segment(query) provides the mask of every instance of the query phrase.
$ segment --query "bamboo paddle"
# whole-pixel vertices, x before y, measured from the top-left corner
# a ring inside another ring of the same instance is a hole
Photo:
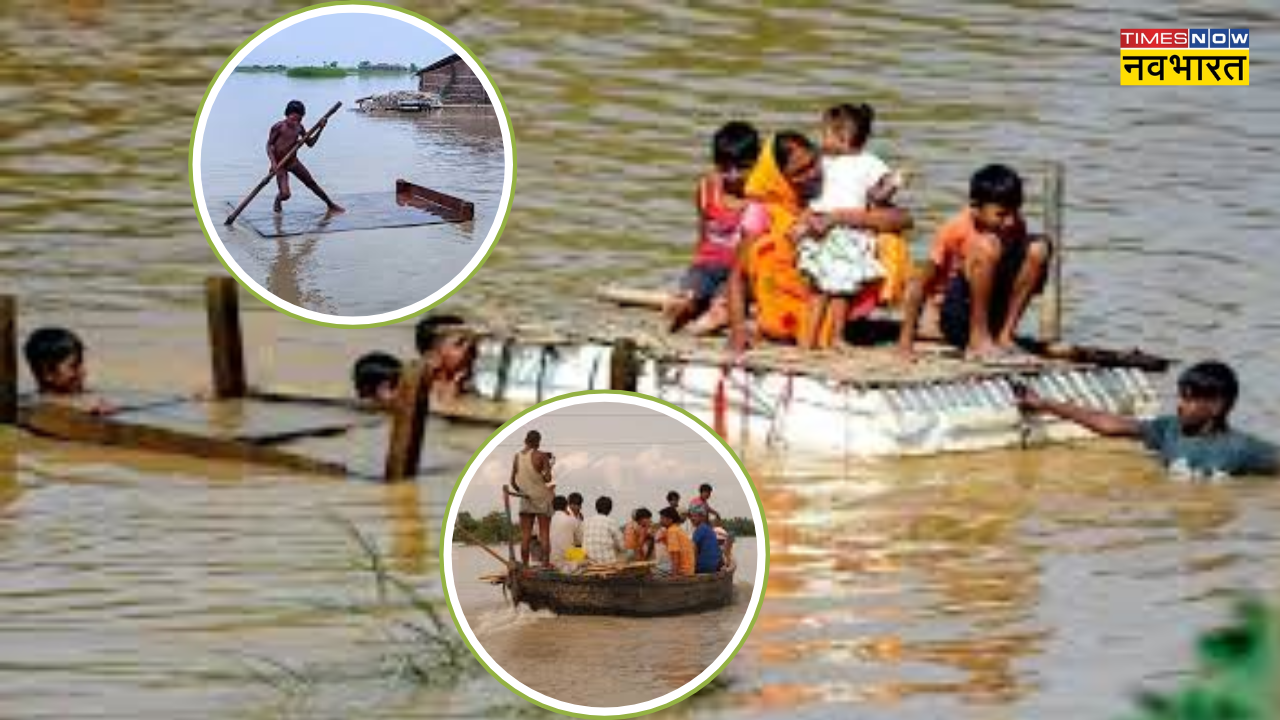
[[[474,543],[488,554],[495,558],[505,566],[510,567],[507,560],[503,559],[500,555],[490,549],[476,536],[460,526],[455,525],[456,530],[471,539]]]
[[[342,102],[336,102],[322,117],[295,145],[284,157],[280,159],[272,169],[224,221],[224,225],[232,225],[237,218],[266,186],[277,173],[279,169],[287,166],[294,158],[303,145],[313,138],[333,114],[342,106]]]

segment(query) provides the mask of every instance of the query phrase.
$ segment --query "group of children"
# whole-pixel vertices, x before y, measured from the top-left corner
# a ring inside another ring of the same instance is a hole
[[[820,172],[814,173],[814,181],[796,189],[804,206],[798,218],[781,220],[770,213],[767,200],[748,192],[749,179],[762,152],[772,152],[752,126],[739,120],[725,124],[712,138],[713,168],[700,178],[697,189],[698,237],[691,266],[665,310],[673,332],[688,325],[691,332],[705,334],[723,329],[730,321],[728,289],[733,274],[747,272],[745,248],[770,231],[772,222],[787,222],[796,266],[808,283],[807,320],[795,341],[802,349],[822,345],[818,331],[827,317],[834,323],[833,339],[843,340],[853,299],[875,284],[908,281],[899,346],[904,359],[912,357],[919,316],[927,301],[936,304],[944,336],[976,361],[1031,361],[1016,345],[1013,334],[1033,295],[1043,287],[1050,255],[1049,239],[1029,233],[1020,213],[1024,199],[1021,177],[1005,165],[989,165],[976,172],[970,182],[969,205],[939,230],[927,261],[913,273],[904,245],[893,243],[865,225],[866,209],[890,207],[906,178],[866,148],[873,132],[875,112],[868,104],[843,104],[827,109],[822,116]],[[880,299],[896,299],[897,293],[885,292]],[[905,227],[912,223],[905,209]]]
[[[773,153],[778,168],[777,147],[766,146],[753,126],[737,120],[726,124],[712,138],[713,167],[699,180],[696,198],[699,232],[693,260],[680,289],[663,308],[673,333],[684,328],[701,335],[719,331],[734,322],[734,305],[751,302],[730,289],[753,287],[742,278],[777,266],[752,267],[751,245],[779,232],[772,223],[786,223],[795,266],[807,283],[808,317],[794,340],[801,349],[815,347],[824,317],[836,324],[831,337],[843,340],[850,313],[850,299],[874,283],[888,281],[886,237],[871,232],[857,217],[863,209],[890,206],[904,178],[865,148],[873,129],[874,111],[867,104],[834,106],[823,113],[820,170],[793,173],[795,193],[805,205],[798,217],[769,207],[776,199],[752,192],[751,177],[763,153]],[[1053,250],[1050,238],[1029,232],[1021,212],[1024,201],[1023,181],[1015,169],[995,163],[979,169],[970,179],[968,206],[938,229],[926,260],[914,268],[906,256],[907,277],[896,352],[905,361],[913,361],[921,316],[927,305],[935,308],[941,335],[973,361],[1003,365],[1035,364],[1037,359],[1020,348],[1014,334],[1033,297],[1044,289]],[[1201,475],[1271,474],[1280,470],[1275,446],[1230,428],[1227,421],[1239,388],[1232,368],[1217,361],[1197,364],[1180,376],[1178,413],[1146,422],[1023,394],[1018,405],[1026,413],[1049,413],[1084,425],[1101,434],[1139,438],[1170,466]],[[778,253],[776,241],[769,243],[771,252]]]

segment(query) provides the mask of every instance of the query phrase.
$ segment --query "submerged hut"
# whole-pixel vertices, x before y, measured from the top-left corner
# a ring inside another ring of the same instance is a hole
[[[442,107],[465,107],[484,106],[489,104],[489,98],[483,85],[473,72],[468,64],[457,54],[452,54],[418,71],[419,85],[419,92],[437,97]]]

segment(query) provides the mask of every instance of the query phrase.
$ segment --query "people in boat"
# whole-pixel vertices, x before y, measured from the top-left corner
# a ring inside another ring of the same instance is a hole
[[[692,540],[695,550],[695,573],[717,573],[721,567],[722,557],[718,540],[715,532],[709,521],[707,505],[701,504],[695,505],[691,503],[689,514],[690,520],[694,527]]]
[[[651,558],[653,549],[653,542],[650,532],[652,521],[652,512],[646,508],[642,507],[634,511],[632,515],[632,520],[628,522],[623,531],[625,549],[633,561],[646,561]]]
[[[470,391],[470,386],[477,349],[476,337],[467,330],[465,318],[451,314],[432,314],[421,318],[415,329],[415,345],[430,376],[432,398],[447,403]]]
[[[720,514],[713,509],[709,504],[710,499],[713,492],[713,487],[707,483],[702,483],[699,488],[699,494],[690,501],[687,514],[692,515],[696,510],[700,510],[703,515],[714,518],[720,519]]]
[[[584,498],[579,492],[573,492],[568,495],[569,512],[581,523],[585,519],[582,511],[582,507],[584,503]]]
[[[596,515],[584,520],[582,527],[582,541],[588,562],[598,564],[613,564],[619,562],[626,550],[623,537],[618,525],[609,516],[613,508],[613,500],[607,496],[600,496],[595,503]]]
[[[693,334],[706,334],[723,328],[728,321],[724,292],[728,278],[737,260],[737,247],[767,230],[768,215],[763,206],[744,197],[746,179],[760,153],[759,133],[749,123],[734,121],[726,124],[715,133],[712,140],[713,167],[700,179],[697,187],[698,237],[691,266],[686,272],[681,289],[669,302],[665,311],[672,333],[687,325]]]
[[[403,369],[403,363],[393,355],[379,351],[364,354],[353,365],[352,379],[355,392],[360,402],[373,409],[382,410],[389,410],[393,407]]]
[[[306,135],[307,131],[302,122],[306,112],[305,104],[298,100],[291,100],[286,105],[284,118],[270,127],[266,148],[271,167],[276,177],[278,192],[273,204],[274,213],[283,212],[283,203],[291,199],[289,177],[291,173],[320,199],[324,202],[331,213],[343,213],[344,209],[330,199],[295,153],[288,157]],[[307,147],[315,147],[328,121],[323,119],[317,123],[315,134],[306,140]]]
[[[693,575],[695,568],[695,550],[689,535],[680,527],[681,519],[678,511],[671,507],[664,507],[660,514],[660,522],[664,529],[664,541],[670,561],[671,574],[679,576]]]
[[[1205,361],[1192,366],[1179,375],[1177,413],[1144,420],[1045,398],[1024,386],[1018,386],[1019,406],[1024,412],[1045,413],[1072,421],[1104,436],[1135,438],[1159,456],[1164,465],[1176,474],[1200,478],[1240,475],[1273,475],[1280,471],[1280,456],[1276,446],[1230,427],[1229,417],[1239,394],[1238,378],[1231,367],[1219,361]]]
[[[525,567],[529,565],[533,530],[536,521],[539,538],[549,538],[555,486],[552,477],[553,455],[540,449],[542,437],[538,430],[530,430],[526,435],[524,448],[514,456],[510,485],[521,494],[519,513],[521,532],[521,559]],[[550,544],[542,541],[539,561],[545,565],[549,563]]]
[[[797,247],[798,266],[812,286],[804,333],[797,342],[803,348],[824,347],[827,343],[819,343],[818,331],[827,321],[832,330],[824,340],[842,344],[853,299],[866,292],[874,307],[881,284],[889,273],[881,261],[877,235],[867,229],[842,226],[844,212],[888,205],[897,191],[898,177],[880,158],[865,149],[872,132],[875,111],[867,104],[842,104],[828,109],[823,116],[822,141],[822,192],[811,201],[791,232]]]
[[[550,527],[550,557],[552,564],[558,567],[564,567],[569,563],[568,552],[571,548],[580,547],[582,543],[582,522],[570,512],[568,500],[565,496],[558,495],[553,498],[553,514]]]
[[[913,281],[905,304],[899,347],[902,356],[912,358],[918,320],[927,300],[940,301],[940,325],[947,342],[964,350],[968,359],[998,363],[1030,360],[1015,344],[1015,331],[1033,296],[1043,289],[1052,250],[1049,238],[1029,233],[1020,211],[1024,200],[1022,181],[1017,172],[1007,166],[995,164],[983,167],[971,177],[968,207],[938,229],[929,257]]]
[[[43,399],[67,403],[93,414],[106,414],[114,409],[105,399],[87,393],[86,346],[76,333],[63,327],[43,327],[30,332],[24,346],[24,353],[30,372]]]
[[[812,290],[798,267],[793,231],[803,215],[808,201],[818,196],[822,185],[822,172],[818,148],[800,132],[784,131],[777,134],[765,144],[747,183],[747,196],[764,203],[770,217],[769,229],[764,235],[740,247],[739,262],[731,276],[728,286],[731,345],[738,350],[747,344],[747,298],[755,303],[755,336],[781,341],[795,341],[802,337],[815,337],[818,344],[829,344],[834,325],[827,321],[813,335],[808,328],[809,306]],[[899,207],[871,207],[840,212],[839,225],[877,233],[899,233],[910,227],[912,222],[910,213]],[[867,305],[873,307],[880,302],[881,295],[870,293]],[[870,310],[859,302],[850,311],[851,315]]]

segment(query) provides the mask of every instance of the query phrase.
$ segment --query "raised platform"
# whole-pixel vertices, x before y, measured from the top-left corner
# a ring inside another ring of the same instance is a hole
[[[472,220],[474,214],[473,203],[403,180],[397,180],[395,193],[361,193],[333,197],[347,212],[331,215],[324,204],[297,181],[292,180],[293,196],[285,205],[283,213],[275,213],[271,205],[275,190],[269,188],[239,217],[239,221],[265,238],[273,238],[374,229],[423,226]],[[227,200],[223,204],[233,210],[239,201]]]

